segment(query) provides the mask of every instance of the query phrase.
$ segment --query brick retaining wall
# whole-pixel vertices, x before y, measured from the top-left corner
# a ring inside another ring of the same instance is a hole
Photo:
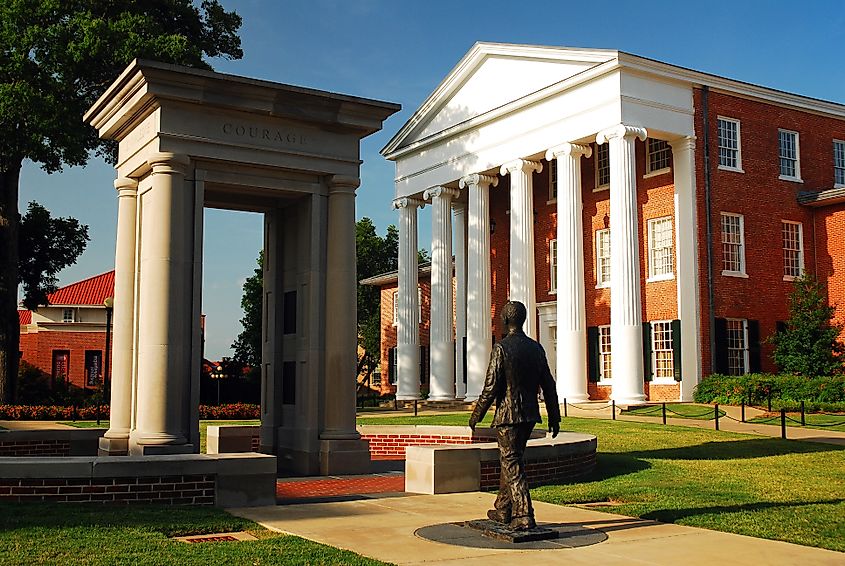
[[[152,503],[176,505],[213,505],[215,501],[216,476],[211,474],[187,475],[150,477],[100,478],[60,478],[38,479],[0,479],[0,501],[13,502],[28,502],[39,501],[62,502],[139,503]]]
[[[361,439],[369,441],[371,460],[405,460],[405,446],[450,444],[468,444],[482,442],[489,442],[490,439],[476,436],[470,437],[463,435],[432,435],[388,434],[362,434]]]
[[[592,472],[596,465],[596,453],[564,455],[554,458],[546,458],[526,461],[526,474],[530,488],[550,484],[567,482],[587,475]],[[480,487],[481,491],[493,491],[499,489],[500,475],[500,464],[498,460],[481,461],[481,470]]]
[[[40,457],[63,456],[70,456],[70,440],[64,440],[34,439],[32,440],[23,440],[0,442],[0,457]]]

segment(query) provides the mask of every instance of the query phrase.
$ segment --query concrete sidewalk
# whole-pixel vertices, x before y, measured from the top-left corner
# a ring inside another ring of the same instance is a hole
[[[80,430],[79,428],[68,425],[64,425],[57,421],[13,420],[0,420],[0,428],[11,430],[57,430],[55,429],[65,430],[69,429]]]
[[[771,565],[845,565],[845,554],[816,548],[610,514],[581,508],[535,502],[536,515],[539,523],[564,523],[601,531],[607,535],[607,540],[588,546],[550,550],[510,550],[475,548],[433,542],[415,535],[415,531],[426,526],[482,518],[493,503],[495,495],[474,492],[460,494],[365,498],[353,501],[235,509],[229,509],[233,514],[253,520],[273,530],[289,533],[384,561],[402,565],[434,564],[475,565],[526,565],[537,566],[559,564],[594,566],[667,565],[746,566],[752,563]]]

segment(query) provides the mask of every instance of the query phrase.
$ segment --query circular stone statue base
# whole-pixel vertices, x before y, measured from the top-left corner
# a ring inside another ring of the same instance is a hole
[[[556,523],[548,523],[538,524],[539,528],[555,531],[557,538],[527,542],[509,542],[486,536],[479,530],[466,526],[464,522],[438,524],[420,528],[415,531],[415,535],[423,539],[446,544],[476,548],[527,550],[547,550],[582,547],[603,542],[608,538],[607,534],[599,530],[586,528],[576,524]]]

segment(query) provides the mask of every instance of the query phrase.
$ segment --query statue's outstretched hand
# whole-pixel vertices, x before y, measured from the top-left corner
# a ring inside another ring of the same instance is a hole
[[[549,431],[552,435],[552,438],[554,438],[558,435],[559,431],[559,422],[550,422],[549,425]]]

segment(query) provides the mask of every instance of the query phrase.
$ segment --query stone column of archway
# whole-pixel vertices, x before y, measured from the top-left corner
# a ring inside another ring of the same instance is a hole
[[[140,221],[139,239],[138,336],[135,427],[130,436],[130,454],[150,454],[192,452],[196,449],[188,443],[189,423],[188,399],[191,346],[193,269],[193,236],[194,212],[193,193],[185,187],[185,172],[190,161],[186,156],[169,153],[154,153],[146,160],[151,169],[150,178],[139,191]]]

